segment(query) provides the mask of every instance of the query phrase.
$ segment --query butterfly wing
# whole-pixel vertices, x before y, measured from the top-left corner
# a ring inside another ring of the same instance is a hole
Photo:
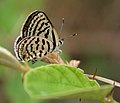
[[[31,36],[40,36],[45,38],[51,41],[52,43],[53,41],[53,51],[59,44],[59,40],[58,35],[51,22],[45,13],[41,11],[35,10],[37,11],[32,12],[27,18],[22,28],[21,32],[20,36],[21,34],[21,38],[23,38]]]
[[[49,48],[53,48],[52,42],[45,38],[38,36],[29,36],[31,37],[26,37],[19,42],[17,46],[16,44],[15,50],[16,56],[19,60],[24,61],[26,58],[27,60],[28,61],[32,61],[36,60],[41,59],[49,53],[51,52],[51,49]]]

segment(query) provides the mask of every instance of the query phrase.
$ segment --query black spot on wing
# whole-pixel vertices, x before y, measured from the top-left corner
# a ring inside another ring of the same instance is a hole
[[[39,43],[40,40],[38,36],[37,40]]]
[[[28,39],[32,38],[30,37],[26,38]]]
[[[34,50],[33,53],[36,57],[37,55],[35,51]]]
[[[45,24],[47,27],[48,23],[48,22],[46,22]]]
[[[42,39],[42,44],[45,45],[45,41],[46,40]]]
[[[23,42],[26,43],[27,43],[27,39]]]
[[[44,45],[43,44],[41,48],[42,48],[43,51],[44,49]]]
[[[49,29],[47,29],[47,31],[45,35],[46,40],[47,39],[49,35]]]
[[[40,41],[35,41],[36,44],[40,43],[38,42]]]
[[[37,51],[39,48],[39,44],[37,44],[36,49]]]
[[[33,50],[33,44],[30,45],[31,51],[32,53]]]
[[[50,50],[50,44],[48,41],[46,42],[48,46],[48,53]]]
[[[53,43],[53,47],[52,52],[56,47],[56,41],[54,31],[52,29],[52,33]]]
[[[39,52],[42,53],[43,53],[41,49]]]
[[[25,55],[24,53],[23,55],[23,60],[24,60],[26,56]]]
[[[39,57],[42,57],[42,54],[40,52]]]
[[[21,47],[24,48],[24,44],[25,45],[23,42]]]
[[[45,52],[44,55],[47,55],[47,52]]]
[[[40,40],[38,36],[37,39],[35,42],[37,44],[38,44]]]
[[[42,50],[38,51],[40,52],[39,57],[42,57],[42,52],[43,54]]]

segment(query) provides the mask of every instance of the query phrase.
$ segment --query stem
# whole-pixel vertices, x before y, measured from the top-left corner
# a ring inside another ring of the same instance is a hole
[[[0,58],[0,65],[6,66],[12,68],[16,69],[20,69],[20,70],[24,71],[24,67],[20,64],[15,65],[15,64],[7,60],[3,59]]]
[[[11,68],[18,69],[23,72],[25,72],[29,70],[31,68],[25,68],[27,67],[20,64],[20,63],[9,51],[2,47],[0,47],[0,64],[4,66],[10,67]]]
[[[109,84],[114,85],[118,87],[120,87],[120,83],[116,81],[102,77],[98,76],[95,76],[94,79],[104,82]],[[90,77],[88,78],[93,78],[93,75],[85,74],[85,76]]]

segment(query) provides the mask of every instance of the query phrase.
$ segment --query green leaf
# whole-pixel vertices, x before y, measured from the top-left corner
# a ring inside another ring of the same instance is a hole
[[[103,101],[108,92],[112,89],[112,86],[106,86],[100,87],[96,81],[95,80],[91,80],[86,77],[83,73],[84,73],[83,70],[65,65],[55,64],[49,64],[51,65],[43,66],[39,67],[31,70],[27,72],[24,76],[24,80],[23,84],[26,91],[32,98],[37,99],[42,99],[59,98],[81,98],[92,99],[96,100]]]

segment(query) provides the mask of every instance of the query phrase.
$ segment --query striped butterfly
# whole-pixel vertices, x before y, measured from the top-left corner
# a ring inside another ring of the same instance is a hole
[[[59,39],[58,35],[51,22],[45,13],[41,11],[35,10],[37,11],[32,12],[27,18],[21,30],[20,34],[15,41],[14,45],[14,49],[17,59],[21,61],[25,61],[25,60],[34,62],[41,59],[48,54],[53,52],[54,51],[59,51],[59,47],[63,44],[63,40],[61,39]]]

